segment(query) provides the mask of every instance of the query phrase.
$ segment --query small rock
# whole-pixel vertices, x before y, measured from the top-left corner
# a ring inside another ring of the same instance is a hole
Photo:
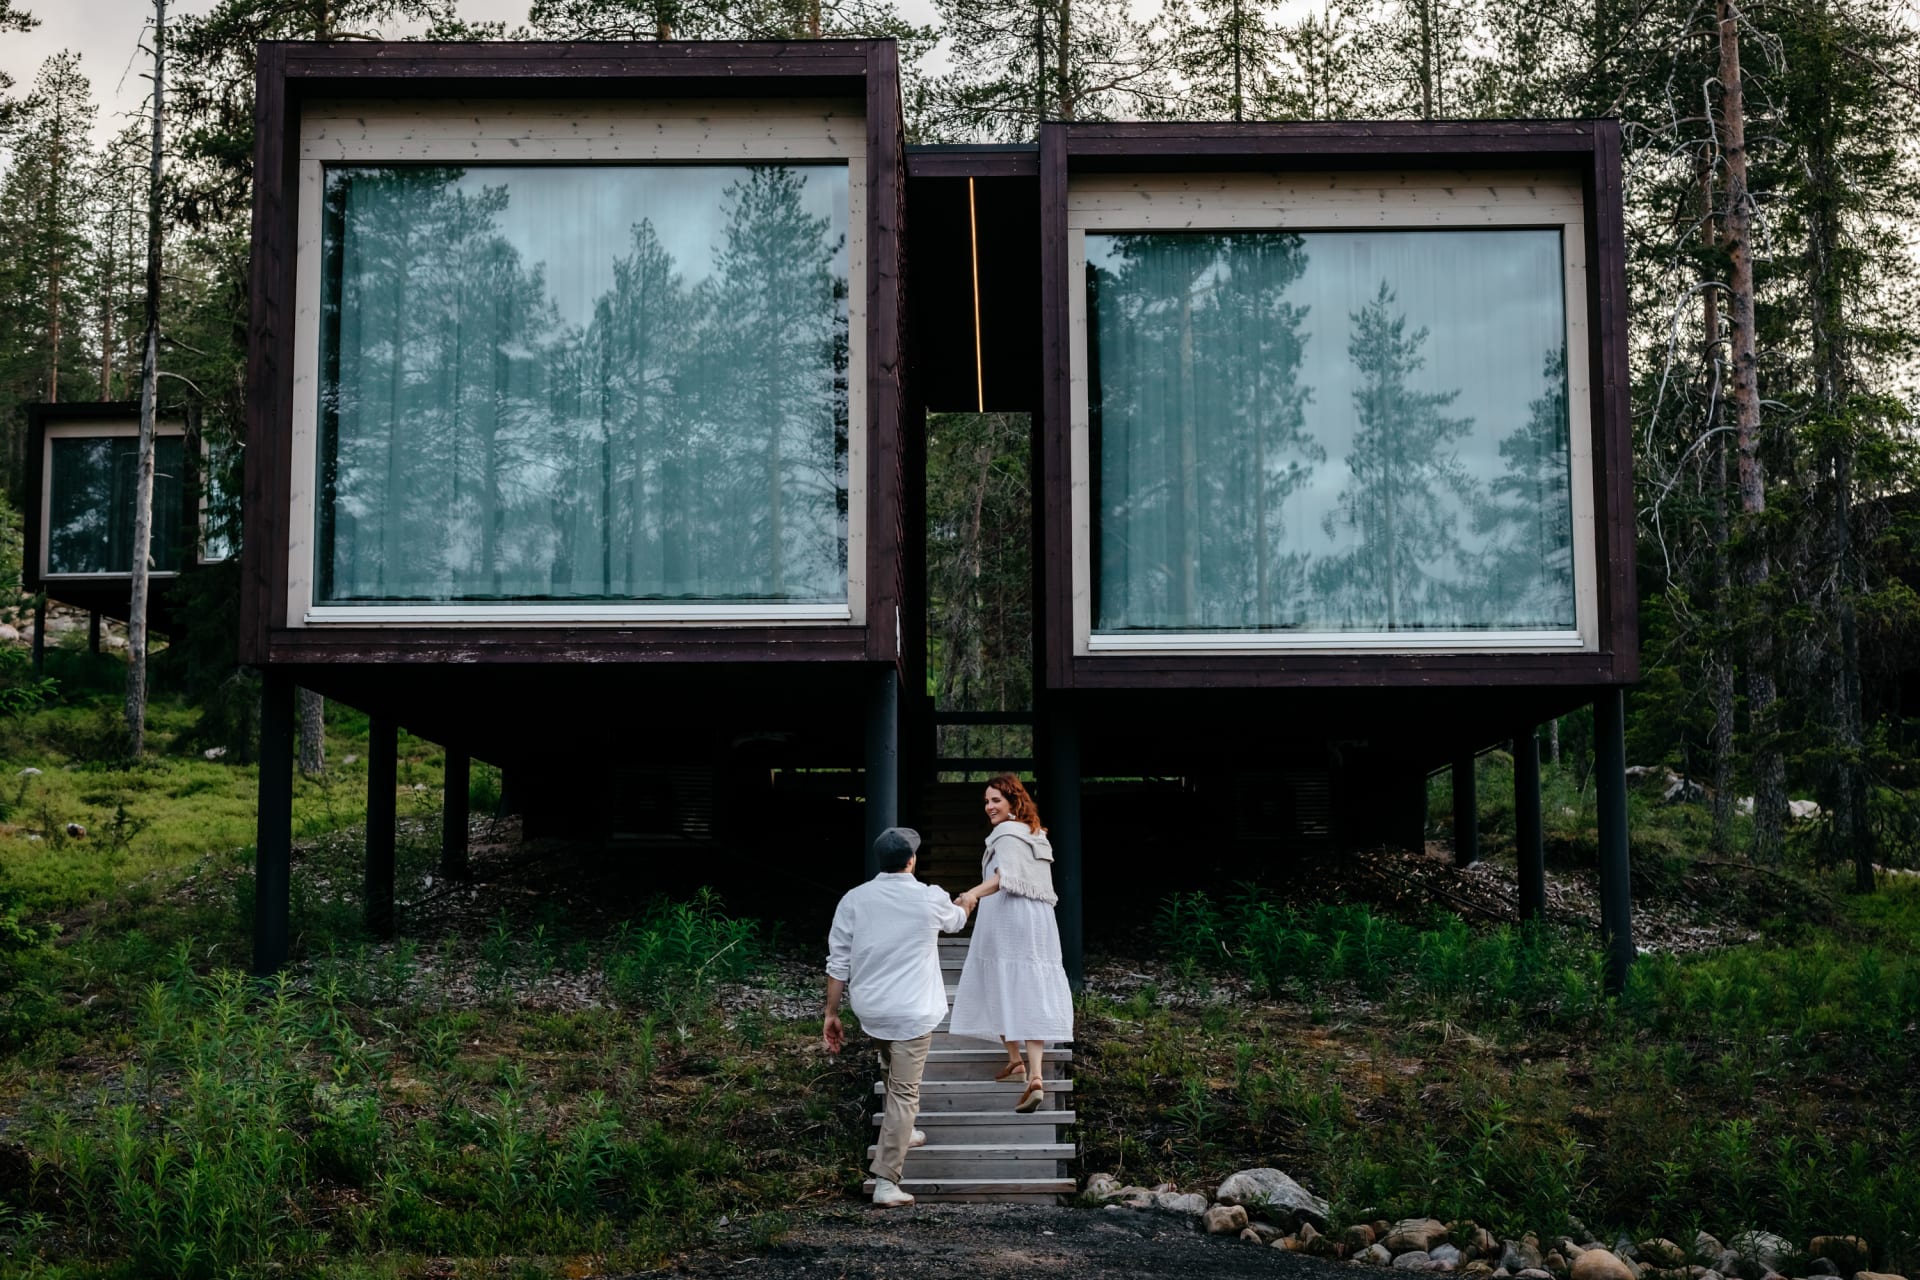
[[[1256,1233],[1263,1244],[1270,1244],[1286,1235],[1281,1229],[1269,1223],[1262,1221],[1251,1222],[1248,1229]]]
[[[0,642],[9,643],[19,642],[20,632],[9,624],[0,624]]]
[[[1461,1250],[1451,1243],[1446,1243],[1435,1246],[1429,1250],[1430,1257],[1435,1260],[1450,1262],[1457,1267],[1463,1262]]]
[[[1694,1261],[1710,1265],[1725,1251],[1725,1246],[1715,1237],[1704,1231],[1697,1233],[1693,1242],[1692,1255]]]
[[[1356,1260],[1375,1266],[1389,1266],[1393,1261],[1393,1254],[1382,1244],[1376,1243],[1363,1250],[1356,1256]]]
[[[20,778],[28,778],[41,776],[42,772],[39,768],[33,767],[27,767],[18,771],[16,776]]]
[[[1855,1273],[1853,1280],[1906,1280],[1906,1277],[1892,1273],[1882,1273],[1863,1270]]]
[[[1740,1260],[1743,1271],[1756,1269],[1761,1272],[1776,1272],[1795,1251],[1790,1241],[1766,1231],[1748,1230],[1734,1237],[1729,1243],[1730,1251],[1736,1254]]]
[[[1264,1246],[1267,1242],[1250,1226],[1239,1232],[1239,1237],[1242,1241]]]
[[[1505,1242],[1498,1260],[1498,1267],[1503,1268],[1511,1274],[1516,1274],[1524,1270],[1543,1270],[1543,1259],[1536,1242],[1527,1237],[1519,1240],[1509,1240]]]
[[[1626,1262],[1607,1249],[1589,1249],[1574,1261],[1570,1270],[1571,1280],[1635,1280],[1634,1273]]]
[[[1396,1255],[1414,1251],[1426,1253],[1435,1245],[1446,1240],[1446,1226],[1439,1221],[1431,1218],[1414,1219],[1410,1218],[1395,1223],[1383,1240],[1386,1247]]]
[[[1741,1274],[1742,1264],[1739,1254],[1730,1249],[1723,1249],[1713,1260],[1712,1269],[1725,1277],[1733,1278]]]
[[[1823,1256],[1811,1259],[1807,1265],[1808,1276],[1837,1276],[1841,1274],[1839,1267],[1832,1259]]]
[[[222,759],[227,754],[228,748],[224,746],[209,747],[203,751],[203,757],[210,761],[216,761]]]
[[[1525,1269],[1517,1273],[1516,1280],[1553,1280],[1552,1274],[1544,1269]]]
[[[1789,815],[1792,819],[1802,821],[1817,820],[1821,815],[1822,810],[1817,802],[1810,800],[1789,800],[1788,805]]]
[[[1807,1252],[1814,1257],[1830,1260],[1836,1269],[1832,1274],[1850,1275],[1866,1269],[1871,1264],[1871,1251],[1866,1241],[1859,1236],[1813,1236]]]
[[[1089,1178],[1084,1192],[1089,1196],[1103,1198],[1118,1189],[1120,1185],[1117,1179],[1113,1175],[1105,1173],[1096,1173]]]
[[[1238,1235],[1249,1228],[1248,1216],[1245,1208],[1238,1205],[1217,1205],[1204,1210],[1204,1228],[1208,1234],[1222,1235],[1227,1234]]]
[[[357,763],[360,759],[357,754],[351,753],[344,757],[342,764],[347,767]]]
[[[1329,1225],[1329,1207],[1326,1201],[1313,1195],[1282,1171],[1264,1167],[1239,1171],[1227,1177],[1214,1196],[1220,1204],[1243,1206],[1290,1230],[1303,1222],[1310,1222],[1321,1230]]]
[[[1392,1261],[1392,1265],[1395,1269],[1408,1270],[1424,1269],[1425,1265],[1429,1260],[1429,1255],[1423,1250],[1412,1250],[1396,1255]]]
[[[1153,1207],[1163,1212],[1198,1217],[1204,1215],[1209,1209],[1207,1198],[1196,1193],[1180,1193],[1176,1191],[1157,1191],[1152,1195]]]
[[[1494,1269],[1492,1264],[1483,1259],[1475,1259],[1467,1263],[1462,1269],[1464,1275],[1474,1277],[1478,1280],[1486,1280],[1494,1275]]]
[[[1566,1258],[1557,1249],[1549,1252],[1543,1262],[1543,1269],[1556,1277],[1566,1277],[1569,1272],[1569,1265]]]
[[[75,822],[70,822],[65,825],[65,834],[72,838],[86,838],[87,830],[82,824]]]
[[[1376,1240],[1372,1227],[1367,1224],[1356,1224],[1349,1227],[1344,1234],[1343,1239],[1351,1252],[1357,1254],[1371,1247]]]
[[[1684,1265],[1687,1259],[1680,1246],[1667,1238],[1653,1238],[1639,1242],[1637,1248],[1640,1257],[1656,1266],[1663,1267],[1674,1267]]]

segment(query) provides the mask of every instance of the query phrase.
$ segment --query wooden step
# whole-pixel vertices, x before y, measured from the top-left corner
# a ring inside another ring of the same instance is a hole
[[[920,1110],[923,1116],[930,1113],[964,1110],[987,1110],[1003,1104],[1008,1114],[1019,1114],[1012,1110],[1024,1090],[1024,1085],[1014,1081],[998,1082],[986,1080],[931,1081],[923,1080],[920,1089]],[[1063,1096],[1071,1092],[1072,1082],[1068,1080],[1046,1080],[1043,1086],[1043,1099],[1039,1110],[1059,1109]],[[872,1091],[877,1098],[885,1095],[885,1081],[876,1081]]]
[[[1076,1154],[1074,1144],[1056,1142],[1034,1143],[929,1144],[908,1151],[903,1172],[908,1179],[1057,1177],[1066,1175],[1065,1163]],[[877,1153],[877,1145],[869,1148],[867,1155],[870,1163]]]
[[[990,1048],[944,1048],[930,1051],[922,1081],[988,1080],[1003,1067],[1007,1059],[1004,1050]],[[1049,1049],[1043,1052],[1043,1064],[1060,1064],[1072,1061],[1072,1051],[1068,1049]],[[1058,1069],[1048,1066],[1049,1071]]]
[[[1034,1203],[1058,1204],[1077,1193],[1077,1185],[1072,1178],[991,1178],[975,1179],[953,1178],[926,1180],[908,1177],[901,1185],[910,1195],[932,1202]],[[870,1178],[863,1185],[863,1191],[870,1197],[875,1183]]]
[[[1057,1140],[1059,1128],[1075,1123],[1076,1113],[1070,1110],[1043,1109],[1030,1113],[1015,1113],[1010,1111],[940,1112],[923,1112],[915,1123],[927,1135],[930,1143],[974,1145],[991,1144],[1027,1144]],[[873,1121],[876,1128],[883,1118],[876,1112]]]

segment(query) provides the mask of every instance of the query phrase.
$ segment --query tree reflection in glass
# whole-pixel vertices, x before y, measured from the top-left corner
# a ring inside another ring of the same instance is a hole
[[[62,436],[49,438],[51,480],[48,491],[46,567],[53,574],[131,574],[138,454],[137,436]],[[183,436],[167,435],[154,438],[155,469],[150,550],[152,571],[170,574],[181,569],[185,446]]]
[[[839,603],[846,600],[848,286],[845,166],[357,167],[328,170],[324,209],[317,591],[318,601],[655,600]]]
[[[1090,421],[1094,446],[1095,632],[1212,631],[1370,632],[1573,629],[1575,622],[1561,247],[1557,230],[1090,233],[1086,236]]]

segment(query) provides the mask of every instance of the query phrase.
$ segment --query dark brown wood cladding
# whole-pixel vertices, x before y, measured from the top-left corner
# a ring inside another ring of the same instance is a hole
[[[1039,150],[1037,146],[1021,144],[970,146],[925,144],[907,147],[907,173],[910,178],[1037,178],[1039,171]]]
[[[903,592],[900,418],[904,308],[898,295],[906,164],[896,48],[890,41],[828,40],[792,42],[547,43],[262,43],[257,59],[245,477],[240,659],[247,663],[677,661],[899,661],[897,613]],[[450,627],[424,625],[354,628],[290,626],[287,618],[292,369],[299,113],[303,100],[326,97],[666,97],[695,94],[706,97],[861,98],[867,103],[869,255],[867,266],[868,591],[866,627]]]
[[[1629,683],[1638,678],[1638,641],[1619,125],[1607,120],[1212,124],[1158,123],[1046,125],[1041,140],[1043,414],[1041,490],[1045,495],[1042,600],[1046,681],[1055,689],[1520,686],[1587,686]],[[1595,500],[1599,652],[1566,653],[1175,655],[1073,653],[1070,415],[1066,197],[1073,172],[1188,172],[1352,168],[1480,168],[1489,167],[1560,167],[1579,173],[1585,191]]]

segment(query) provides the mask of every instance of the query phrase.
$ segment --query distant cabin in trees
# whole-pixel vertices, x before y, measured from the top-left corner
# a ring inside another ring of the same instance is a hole
[[[1164,858],[1176,829],[1187,874],[1324,847],[1422,840],[1428,773],[1464,760],[1460,854],[1472,856],[1470,760],[1569,710],[1596,706],[1610,931],[1621,969],[1628,954],[1619,690],[1637,676],[1618,139],[1614,123],[1043,125],[1038,146],[905,146],[894,47],[881,40],[790,44],[263,46],[256,193],[242,655],[267,675],[258,964],[284,960],[291,689],[298,684],[373,713],[378,757],[398,725],[500,766],[529,830],[601,836],[668,876],[700,863],[671,851],[722,850],[797,902],[857,876],[862,833],[944,814],[936,777],[992,762],[1033,767],[1060,856],[1063,938],[1077,972],[1083,907]],[[1035,661],[1034,759],[943,761],[927,686],[925,480],[927,414],[986,410],[1031,416]],[[368,912],[391,925],[391,764],[377,761]],[[1523,905],[1539,913],[1537,784],[1521,799]],[[448,788],[448,870],[464,866],[464,787]]]
[[[126,621],[129,615],[140,406],[133,402],[68,402],[28,405],[29,480],[24,511],[23,590],[103,617]],[[226,555],[220,545],[204,542],[203,467],[197,438],[184,419],[163,415],[156,428],[149,624],[163,632],[170,630],[173,586],[183,572]]]

